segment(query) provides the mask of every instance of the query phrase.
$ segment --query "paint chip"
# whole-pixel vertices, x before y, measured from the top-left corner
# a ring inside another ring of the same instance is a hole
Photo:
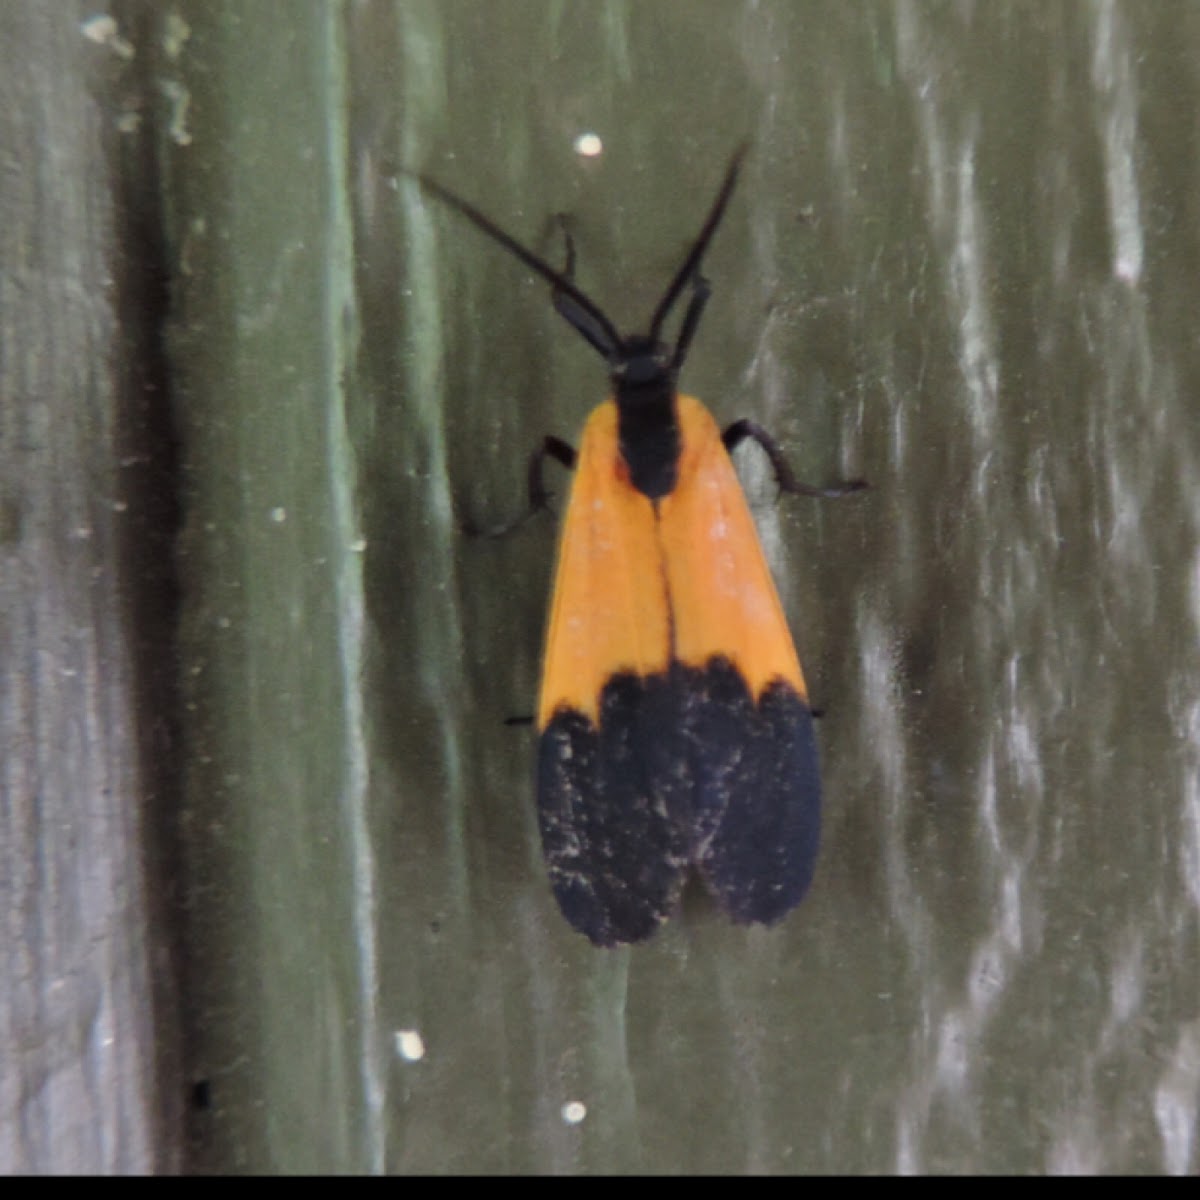
[[[394,1038],[396,1051],[401,1058],[408,1062],[418,1062],[425,1056],[425,1049],[423,1041],[418,1031],[410,1029],[396,1031]]]
[[[121,36],[116,19],[108,14],[98,14],[87,19],[81,23],[80,29],[84,37],[98,45],[106,45],[119,57],[126,60],[132,59],[136,53],[132,44]]]
[[[588,158],[598,157],[603,151],[603,144],[601,138],[593,132],[586,132],[578,136],[574,142],[574,152],[581,157]]]

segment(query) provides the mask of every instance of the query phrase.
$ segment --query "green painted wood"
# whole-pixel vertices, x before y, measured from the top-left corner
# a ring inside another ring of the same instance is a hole
[[[724,3],[210,2],[128,9],[137,73],[109,46],[100,113],[144,126],[123,166],[162,199],[118,231],[116,262],[157,263],[169,287],[142,306],[163,338],[132,348],[169,397],[165,460],[178,506],[151,525],[172,553],[120,560],[119,578],[176,639],[130,674],[162,688],[131,728],[177,728],[173,824],[152,822],[149,843],[183,909],[153,915],[178,962],[184,1051],[169,1097],[189,1096],[187,1165],[212,1170],[450,1172],[1195,1171],[1199,1078],[1196,590],[1196,167],[1186,115],[1196,110],[1197,10],[1185,4]],[[463,538],[459,518],[499,522],[521,509],[526,454],[547,430],[572,438],[605,387],[601,365],[549,309],[544,286],[393,174],[397,162],[426,168],[530,242],[549,248],[551,214],[573,217],[583,285],[626,327],[642,323],[701,215],[733,145],[753,138],[743,184],[706,267],[716,290],[683,382],[725,421],[748,415],[774,430],[804,478],[866,475],[873,493],[831,505],[776,503],[761,463],[739,456],[818,705],[827,797],[826,843],[812,895],[777,931],[735,929],[697,893],[649,947],[598,953],[562,923],[545,882],[534,826],[529,735],[502,722],[532,708],[555,532],[544,521],[500,542]],[[26,493],[5,474],[7,546],[29,554]],[[75,407],[43,426],[56,455],[75,438]],[[120,322],[85,326],[101,346],[128,347]],[[6,611],[41,611],[45,584],[26,585]],[[606,151],[586,162],[571,147],[589,129]],[[27,922],[14,946],[41,954],[41,927]],[[8,834],[9,862],[39,845]]]

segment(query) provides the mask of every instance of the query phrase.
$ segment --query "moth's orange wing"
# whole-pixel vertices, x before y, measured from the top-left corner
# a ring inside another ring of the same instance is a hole
[[[789,684],[802,699],[807,699],[805,682],[781,604],[745,498],[716,423],[701,403],[690,396],[679,396],[677,413],[684,439],[676,487],[660,504],[660,544],[668,580],[674,635],[674,657],[686,665],[701,667],[715,656],[728,658],[745,680],[756,701],[768,684],[777,679]]]
[[[551,611],[547,630],[537,728],[544,729],[557,708],[567,707],[596,721],[601,690],[612,676],[624,671],[643,676],[666,670],[670,653],[670,618],[655,516],[651,501],[631,487],[619,450],[616,405],[610,400],[594,410],[585,426],[561,535]]]

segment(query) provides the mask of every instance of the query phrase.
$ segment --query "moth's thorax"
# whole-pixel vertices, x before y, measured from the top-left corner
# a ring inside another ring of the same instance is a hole
[[[653,501],[668,495],[676,485],[681,441],[677,409],[676,376],[668,348],[648,337],[637,336],[626,339],[621,357],[611,374],[619,417],[619,439],[621,452],[634,488]]]

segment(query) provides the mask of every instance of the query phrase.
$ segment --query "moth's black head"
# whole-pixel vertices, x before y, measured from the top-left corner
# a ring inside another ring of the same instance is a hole
[[[618,395],[645,389],[657,392],[667,385],[673,388],[676,373],[673,348],[647,335],[634,335],[623,339],[610,365],[611,380]]]

